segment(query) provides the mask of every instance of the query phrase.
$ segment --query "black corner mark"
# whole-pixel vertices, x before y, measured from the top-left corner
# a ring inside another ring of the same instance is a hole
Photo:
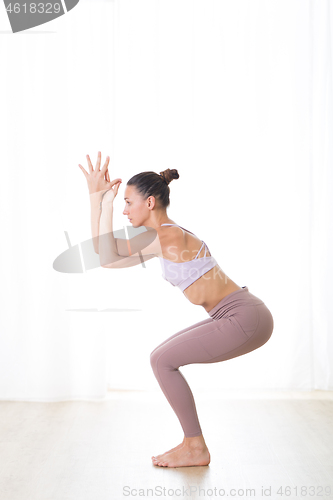
[[[64,5],[61,0],[38,0],[34,1],[26,0],[13,0],[15,1],[4,0],[4,3],[11,27],[14,34],[46,23],[63,15],[74,8],[78,4],[80,0],[63,0]],[[63,7],[65,4],[66,12]]]

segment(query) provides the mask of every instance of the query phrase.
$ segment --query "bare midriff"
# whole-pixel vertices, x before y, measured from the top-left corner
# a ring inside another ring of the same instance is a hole
[[[217,265],[202,276],[183,291],[183,293],[188,300],[195,305],[199,305],[205,308],[207,312],[214,308],[223,298],[233,292],[241,289],[241,287],[231,280],[222,270],[219,265]]]

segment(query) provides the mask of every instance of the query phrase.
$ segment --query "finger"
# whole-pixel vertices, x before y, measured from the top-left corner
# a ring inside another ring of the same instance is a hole
[[[89,155],[86,155],[88,163],[89,171],[91,173],[93,172],[93,168]]]
[[[114,199],[116,197],[118,192],[119,187],[119,183],[114,189]]]
[[[79,164],[80,165],[78,165],[83,172],[86,178],[87,178],[88,174],[89,175],[83,167]]]
[[[117,181],[117,183],[112,185],[114,186],[111,187],[111,188],[114,193],[116,193],[119,187],[119,182],[121,181]]]
[[[110,182],[110,178],[108,168],[106,171],[106,179],[109,183]]]
[[[108,168],[109,163],[110,159],[109,155],[108,157],[107,155],[106,160],[101,170],[102,174],[104,175],[105,172]]]
[[[121,183],[122,181],[122,179],[120,178],[116,178],[118,179],[114,179],[113,181],[110,181],[111,185],[111,187],[113,186],[120,181]]]
[[[98,155],[98,156],[96,164],[96,170],[98,171],[100,170],[101,158],[101,153],[99,150]]]

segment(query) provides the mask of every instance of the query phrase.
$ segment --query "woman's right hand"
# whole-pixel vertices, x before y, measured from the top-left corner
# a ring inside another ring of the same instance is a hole
[[[107,191],[111,189],[117,182],[121,181],[121,178],[118,178],[110,182],[108,167],[110,158],[107,156],[105,163],[100,171],[101,157],[101,152],[98,152],[98,158],[96,164],[95,171],[93,168],[89,155],[86,155],[89,169],[89,174],[79,163],[79,166],[83,172],[86,178],[88,186],[89,194],[100,193],[101,196]]]

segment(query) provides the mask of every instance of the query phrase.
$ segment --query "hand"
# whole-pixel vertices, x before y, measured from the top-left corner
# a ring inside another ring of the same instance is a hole
[[[116,179],[110,183],[112,187],[108,190],[102,195],[102,206],[104,206],[107,204],[113,203],[113,201],[116,196],[118,192],[119,187],[122,181]]]
[[[101,157],[101,152],[98,152],[98,157],[95,169],[94,171],[89,155],[86,156],[88,161],[89,173],[79,164],[79,166],[83,172],[86,178],[88,186],[89,194],[99,193],[103,196],[107,191],[112,190],[113,195],[108,195],[108,201],[112,201],[110,199],[111,196],[113,200],[117,194],[119,186],[122,181],[119,177],[111,182],[110,179],[108,169],[109,162],[110,158],[107,157],[104,165],[100,171]],[[112,189],[115,184],[119,183],[115,190]]]

